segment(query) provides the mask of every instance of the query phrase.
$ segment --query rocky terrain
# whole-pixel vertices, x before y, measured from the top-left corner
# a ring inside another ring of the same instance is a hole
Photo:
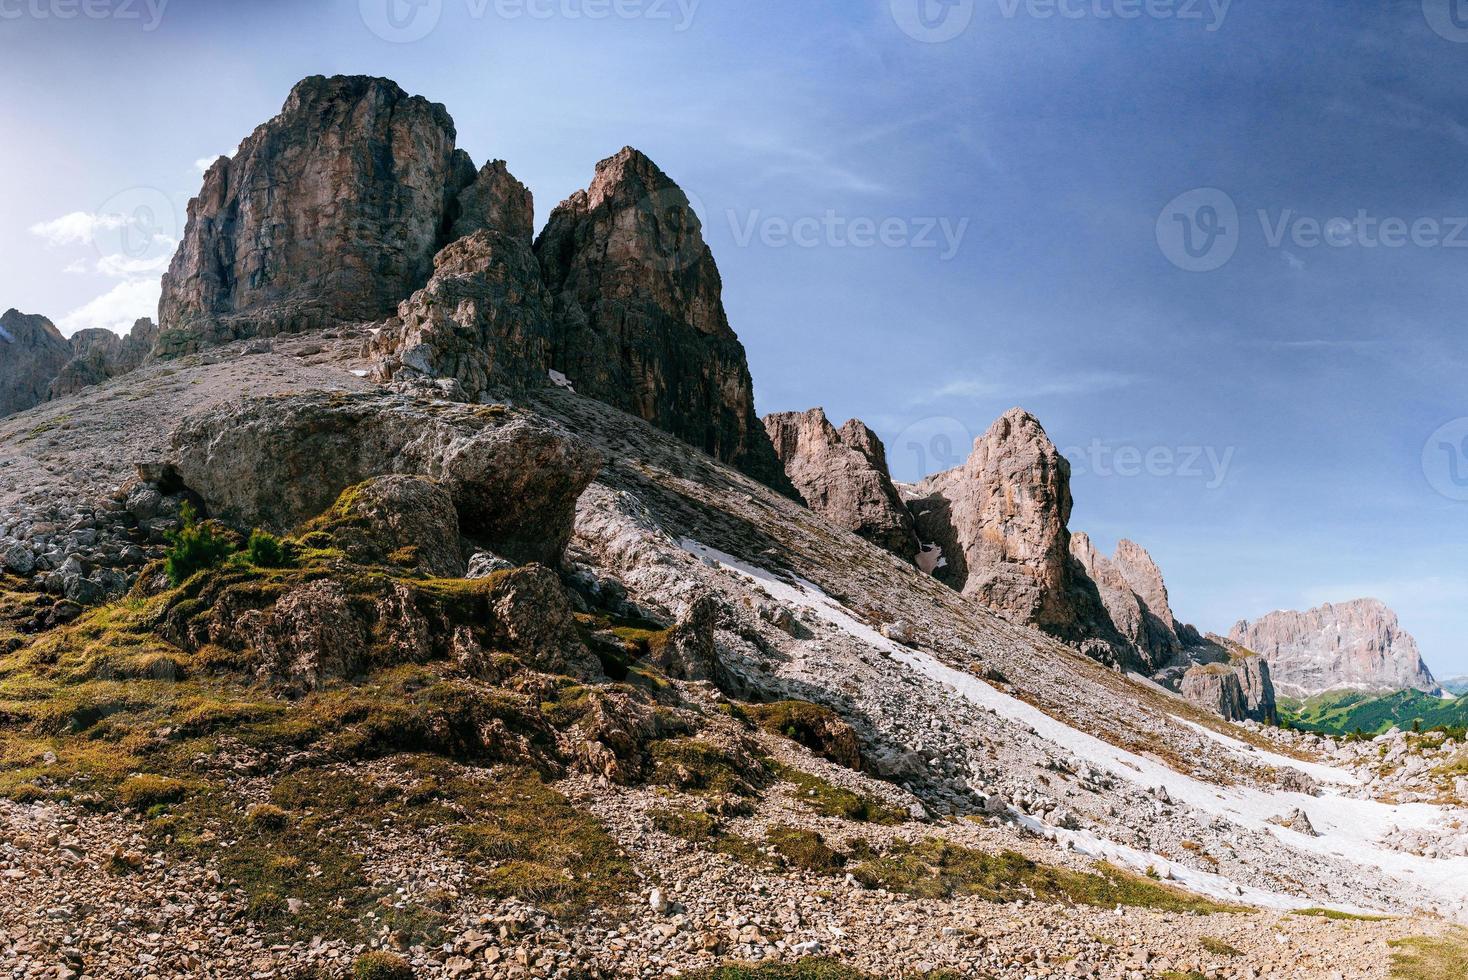
[[[720,304],[717,271],[681,191],[640,153],[623,150],[529,242],[530,197],[498,161],[476,171],[455,149],[447,113],[381,79],[308,79],[235,158],[214,164],[169,277],[157,349],[139,367],[0,420],[0,884],[0,954],[16,977],[740,977],[1386,978],[1417,963],[1463,964],[1468,857],[1440,841],[1461,831],[1458,744],[1395,735],[1370,750],[1219,715],[1267,718],[1268,674],[1257,656],[1176,623],[1156,565],[1133,545],[1104,558],[1070,529],[1068,468],[1036,419],[1016,409],[978,440],[968,464],[902,494],[891,482],[879,441],[859,422],[835,429],[819,411],[759,421],[743,353]],[[314,202],[331,182],[360,243]],[[321,230],[307,244],[268,231],[305,215]],[[312,263],[304,249],[346,249],[351,261]]]
[[[23,314],[10,308],[0,318],[0,417],[24,410],[46,400],[52,384],[73,356],[71,345],[51,322],[43,316]]]
[[[1402,628],[1395,613],[1377,599],[1360,599],[1349,602],[1325,605],[1305,612],[1287,611],[1274,612],[1252,621],[1242,620],[1230,630],[1230,639],[1262,655],[1270,666],[1276,688],[1298,698],[1342,688],[1375,691],[1415,689],[1433,693],[1438,688],[1411,635]]]

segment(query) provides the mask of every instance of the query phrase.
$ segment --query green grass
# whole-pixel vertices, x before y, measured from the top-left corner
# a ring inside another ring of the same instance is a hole
[[[1393,941],[1392,980],[1446,980],[1468,976],[1468,934],[1461,931],[1453,938],[1411,938]]]
[[[1390,916],[1356,914],[1332,909],[1320,908],[1308,908],[1293,911],[1289,914],[1310,917],[1316,917],[1336,921],[1381,922],[1390,920]]]
[[[888,825],[902,824],[908,817],[906,812],[890,806],[873,797],[842,789],[819,777],[784,765],[776,767],[778,777],[794,786],[796,798],[820,814],[854,821]]]
[[[1468,724],[1468,698],[1447,701],[1416,691],[1407,690],[1380,695],[1357,692],[1329,692],[1303,700],[1283,698],[1278,704],[1282,720],[1297,729],[1335,735],[1345,735],[1359,731],[1368,736],[1375,736],[1395,726],[1408,731],[1415,724],[1425,731],[1437,727],[1457,728]]]
[[[1237,957],[1243,955],[1241,951],[1225,941],[1212,937],[1203,937],[1199,942],[1205,950],[1215,955],[1231,957]]]

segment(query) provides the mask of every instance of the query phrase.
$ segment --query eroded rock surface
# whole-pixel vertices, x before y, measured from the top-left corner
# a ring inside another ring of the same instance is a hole
[[[151,319],[143,318],[136,321],[127,336],[120,336],[107,329],[90,329],[77,332],[71,337],[72,359],[66,363],[50,385],[48,395],[52,399],[59,398],[130,372],[140,367],[157,342],[159,331]]]
[[[370,394],[322,393],[287,399],[256,399],[224,405],[186,421],[172,436],[169,463],[183,484],[200,496],[211,513],[237,526],[286,531],[327,508],[341,491],[374,477],[395,473],[422,476],[441,482],[454,501],[463,535],[514,561],[557,565],[571,533],[576,499],[601,467],[600,456],[567,434],[494,406],[425,405],[408,398]]]
[[[0,317],[0,417],[25,410],[46,400],[53,381],[73,355],[71,346],[52,322],[43,316],[23,314],[11,308]]]
[[[554,306],[555,334],[551,348],[552,367],[566,375],[577,391],[632,413],[779,490],[792,492],[754,408],[753,387],[743,347],[730,326],[722,302],[722,281],[697,217],[682,190],[643,154],[629,147],[598,164],[593,182],[556,207],[534,247]]]
[[[919,552],[912,516],[895,487],[889,473],[884,448],[877,436],[858,419],[850,420],[838,431],[829,421],[820,407],[801,413],[779,413],[765,417],[764,424],[787,475],[812,510],[910,562]]]
[[[1327,604],[1308,611],[1277,611],[1252,621],[1242,620],[1231,629],[1229,639],[1259,653],[1268,661],[1276,688],[1290,696],[1304,697],[1338,688],[1381,690],[1417,689],[1430,692],[1437,689],[1436,681],[1423,661],[1413,636],[1402,628],[1395,613],[1378,599],[1360,599],[1345,603]]]
[[[474,167],[466,154],[455,149],[455,127],[445,107],[408,94],[388,79],[359,76],[312,76],[295,85],[280,114],[245,139],[233,157],[219,159],[205,174],[203,188],[190,205],[183,239],[164,277],[160,305],[161,353],[171,355],[244,337],[297,331],[344,321],[372,321],[391,314],[398,303],[425,283],[456,215],[458,193],[475,181]]]

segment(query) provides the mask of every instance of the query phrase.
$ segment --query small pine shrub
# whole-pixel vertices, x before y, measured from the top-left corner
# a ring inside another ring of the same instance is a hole
[[[207,524],[199,521],[196,509],[189,503],[184,503],[180,513],[182,525],[178,531],[170,532],[167,537],[169,547],[166,553],[166,571],[170,582],[176,587],[198,572],[218,566],[234,549],[230,541]]]
[[[400,956],[390,953],[378,951],[363,953],[355,960],[352,970],[353,980],[413,980],[414,973],[410,964]]]
[[[294,556],[288,543],[263,530],[257,529],[251,533],[246,546],[246,557],[251,564],[261,568],[285,568],[294,565]]]

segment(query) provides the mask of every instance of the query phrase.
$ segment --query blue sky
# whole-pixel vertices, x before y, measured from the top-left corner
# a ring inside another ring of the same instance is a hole
[[[1468,671],[1468,500],[1468,337],[1468,21],[1439,0],[1360,3],[1152,0],[925,0],[677,0],[380,0],[206,3],[186,0],[0,0],[0,305],[45,314],[70,329],[146,314],[204,160],[229,151],[308,73],[380,73],[448,107],[475,162],[502,156],[535,193],[539,218],[589,179],[595,161],[628,143],[645,150],[694,196],[725,279],[729,315],[749,350],[761,412],[824,406],[835,421],[860,415],[885,438],[899,479],[952,464],[991,420],[1016,403],[1034,411],[1077,466],[1073,524],[1109,548],[1122,535],[1142,542],[1163,565],[1179,614],[1208,630],[1276,609],[1375,594],[1395,606],[1439,675]]]

